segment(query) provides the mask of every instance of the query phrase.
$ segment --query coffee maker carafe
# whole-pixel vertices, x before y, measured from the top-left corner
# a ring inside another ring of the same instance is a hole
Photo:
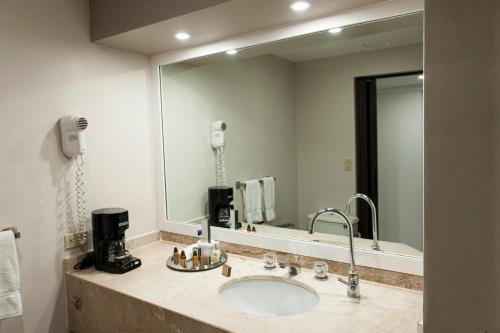
[[[121,274],[137,268],[141,265],[141,260],[130,255],[125,247],[125,232],[129,226],[128,211],[121,208],[106,208],[93,211],[92,214],[93,239],[95,258],[95,265],[96,269],[108,272]]]
[[[228,228],[234,228],[235,221],[234,208],[232,204],[233,198],[233,188],[225,186],[215,186],[208,188],[209,208],[209,213],[210,225],[213,226]]]

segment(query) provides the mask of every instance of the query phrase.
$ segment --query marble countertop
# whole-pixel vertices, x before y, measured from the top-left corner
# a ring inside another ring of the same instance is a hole
[[[219,287],[234,278],[257,275],[287,276],[287,270],[279,268],[271,271],[265,270],[261,261],[236,255],[229,255],[228,263],[232,268],[232,277],[226,277],[221,274],[221,268],[199,273],[186,273],[170,270],[165,265],[166,257],[171,254],[174,246],[181,248],[186,246],[163,241],[157,241],[131,251],[142,260],[142,267],[122,275],[115,275],[90,269],[67,273],[78,278],[102,286],[183,315],[187,317],[191,317],[229,331],[238,332],[321,332],[338,333],[347,332],[351,333],[362,332],[417,332],[417,322],[422,318],[423,297],[421,292],[361,280],[360,285],[362,298],[354,301],[346,296],[346,287],[337,281],[337,276],[330,274],[330,279],[326,281],[314,280],[312,271],[304,269],[293,279],[306,284],[315,290],[321,298],[318,305],[310,311],[299,315],[279,317],[269,316],[260,316],[239,312],[223,304],[218,295]]]

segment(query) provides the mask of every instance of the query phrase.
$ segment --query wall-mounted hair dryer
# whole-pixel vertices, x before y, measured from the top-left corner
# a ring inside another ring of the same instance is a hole
[[[71,241],[76,233],[78,242],[76,246],[86,247],[88,238],[87,231],[87,216],[85,195],[86,193],[84,185],[84,172],[83,168],[84,160],[83,155],[86,151],[86,147],[84,137],[84,131],[88,126],[88,122],[84,117],[72,115],[74,116],[66,116],[60,119],[62,147],[64,154],[73,161],[76,162],[75,179],[75,201],[77,217],[76,226],[72,220],[68,220],[70,234],[65,235],[65,248],[68,249],[75,247],[75,243]]]
[[[225,143],[224,136],[224,131],[227,127],[226,123],[220,120],[211,123],[211,144],[212,148],[216,149],[220,147],[223,147]]]
[[[66,156],[70,158],[74,158],[80,156],[86,152],[86,147],[84,137],[84,131],[88,126],[88,121],[84,117],[74,116],[67,116],[60,119],[61,136],[62,142],[63,151]]]
[[[210,140],[211,146],[215,153],[216,184],[218,186],[225,186],[226,184],[225,166],[223,149],[225,144],[224,131],[227,127],[226,123],[220,120],[218,120],[211,123],[211,131],[210,129],[211,136]]]

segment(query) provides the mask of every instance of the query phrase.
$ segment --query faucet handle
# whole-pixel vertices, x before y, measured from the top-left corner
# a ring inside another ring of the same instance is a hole
[[[359,280],[357,272],[353,272],[351,270],[348,274],[348,279],[346,282],[343,278],[338,278],[338,281],[348,286],[347,295],[352,298],[360,298],[360,289]]]
[[[338,277],[338,281],[344,284],[350,288],[350,289],[354,291],[356,289],[357,283],[355,280],[351,280],[350,282],[343,280],[345,279],[339,278]]]

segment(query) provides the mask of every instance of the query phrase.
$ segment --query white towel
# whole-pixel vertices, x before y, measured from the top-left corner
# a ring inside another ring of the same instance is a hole
[[[265,211],[266,221],[271,221],[276,219],[275,210],[275,182],[274,177],[265,177],[262,179],[263,183],[264,207]]]
[[[251,224],[255,222],[263,222],[262,207],[262,199],[261,188],[260,184],[258,180],[250,180],[245,182],[246,186],[244,195],[245,207],[245,215],[247,223]]]
[[[14,235],[12,231],[4,231],[0,233],[0,320],[21,315],[22,313],[22,306],[20,290],[20,281],[18,261]]]

